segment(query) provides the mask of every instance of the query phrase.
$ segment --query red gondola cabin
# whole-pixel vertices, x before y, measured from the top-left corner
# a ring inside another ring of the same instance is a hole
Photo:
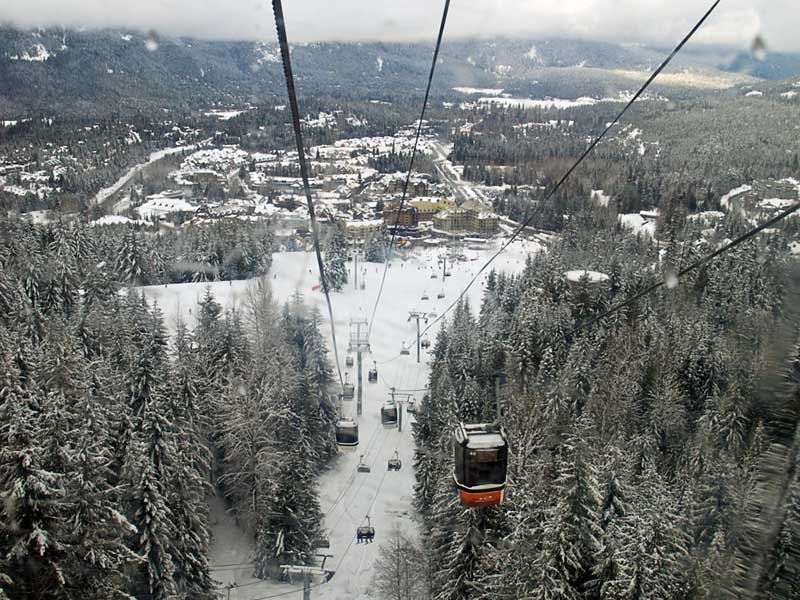
[[[462,505],[470,508],[497,505],[503,501],[506,478],[508,451],[507,439],[503,430],[500,426],[492,424],[461,424],[454,430],[454,478]]]

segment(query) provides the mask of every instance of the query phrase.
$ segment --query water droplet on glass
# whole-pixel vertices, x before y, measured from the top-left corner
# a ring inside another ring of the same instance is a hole
[[[159,41],[158,36],[156,32],[151,30],[148,35],[145,41],[145,45],[147,50],[151,52],[158,50],[159,45]]]
[[[669,289],[674,289],[678,286],[679,280],[678,274],[674,268],[670,267],[665,270],[664,277],[665,286]]]
[[[757,35],[754,39],[751,47],[753,56],[756,60],[760,61],[764,61],[767,57],[767,49],[766,44],[764,40],[761,35]]]

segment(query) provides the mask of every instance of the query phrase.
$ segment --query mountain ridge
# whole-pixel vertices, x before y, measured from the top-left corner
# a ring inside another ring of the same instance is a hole
[[[277,44],[270,42],[237,42],[205,41],[186,38],[165,38],[156,43],[147,35],[121,30],[19,30],[0,26],[0,117],[7,119],[58,112],[92,113],[127,112],[164,107],[198,108],[216,103],[229,104],[283,99],[282,74]],[[574,40],[534,40],[503,38],[495,40],[450,40],[443,46],[433,93],[440,95],[454,87],[524,87],[545,69],[559,69],[588,67],[607,70],[650,71],[662,60],[667,51],[645,46]],[[426,78],[432,49],[430,44],[363,42],[318,42],[291,45],[298,88],[304,94],[365,97],[420,94]],[[714,73],[741,73],[760,79],[781,79],[800,73],[800,55],[769,55],[762,61],[727,48],[699,47],[678,55],[673,70],[696,70]],[[552,95],[560,90],[552,82],[533,93]],[[610,81],[609,86],[619,88],[623,83]]]

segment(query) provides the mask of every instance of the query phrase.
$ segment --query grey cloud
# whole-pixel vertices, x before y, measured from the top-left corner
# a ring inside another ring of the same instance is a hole
[[[453,0],[447,30],[448,37],[509,35],[539,37],[571,37],[671,45],[681,37],[706,8],[708,2],[695,0]],[[178,35],[212,39],[273,40],[275,35],[270,0],[31,0],[5,0],[0,8],[0,20],[24,27],[47,26],[128,28],[143,31],[153,29],[164,35]],[[435,0],[285,0],[284,7],[290,38],[295,41],[360,40],[431,40],[435,34],[443,2]],[[800,39],[796,34],[800,21],[797,0],[724,0],[698,37],[697,43],[719,43],[746,46],[757,33],[762,35],[771,49],[782,51],[800,51]]]

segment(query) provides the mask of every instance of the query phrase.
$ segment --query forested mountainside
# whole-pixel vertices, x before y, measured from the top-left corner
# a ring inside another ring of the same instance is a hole
[[[190,109],[215,103],[283,101],[283,88],[277,46],[271,42],[212,42],[189,39],[172,39],[132,32],[48,29],[23,31],[0,28],[0,116],[11,118],[44,114],[127,113],[164,107]],[[447,40],[442,49],[442,62],[437,71],[436,85],[440,92],[456,86],[526,88],[538,79],[537,95],[565,96],[569,90],[584,89],[577,95],[619,91],[632,88],[630,73],[651,70],[667,54],[665,49],[575,40],[530,40],[502,39],[493,41]],[[421,94],[432,50],[429,44],[369,43],[318,43],[292,45],[292,58],[302,94],[390,98]],[[706,73],[733,73],[749,78],[784,79],[799,69],[800,56],[769,53],[762,61],[725,48],[704,47],[681,54],[673,70],[679,74],[685,69]],[[565,74],[567,67],[580,67]]]
[[[0,242],[0,485],[3,492],[3,526],[0,530],[0,598],[56,597],[106,600],[113,598],[216,598],[208,560],[209,529],[207,496],[216,481],[238,519],[257,538],[256,569],[260,576],[274,575],[274,548],[278,534],[284,547],[302,557],[310,553],[321,521],[313,477],[335,454],[332,431],[336,410],[327,397],[332,374],[319,328],[319,316],[305,309],[300,298],[282,308],[274,305],[266,283],[255,284],[246,304],[226,312],[208,293],[195,308],[198,325],[192,332],[182,323],[170,342],[160,310],[132,288],[119,292],[117,281],[126,281],[131,269],[99,262],[109,236],[75,227],[38,228],[3,221]]]
[[[578,333],[570,333],[575,326],[664,276],[670,278],[671,265],[689,263],[713,250],[691,227],[668,240],[661,261],[655,247],[620,235],[590,220],[546,253],[533,258],[520,277],[492,273],[480,308],[461,303],[435,342],[430,382],[431,392],[417,412],[416,505],[423,516],[427,574],[432,599],[445,600],[473,598],[600,599],[638,598],[681,599],[718,598],[737,570],[733,550],[742,545],[748,504],[754,498],[759,458],[783,426],[765,378],[783,373],[783,365],[765,360],[780,330],[797,340],[797,324],[782,317],[786,303],[796,303],[797,281],[787,290],[784,277],[788,267],[777,238],[750,242],[695,272]],[[502,509],[463,510],[452,490],[451,429],[455,423],[493,421],[495,410],[495,377],[499,369],[509,376],[500,393],[510,448],[508,496]],[[800,584],[789,557],[800,529],[800,480],[795,473],[785,518],[768,559],[773,565],[762,598],[781,588],[786,597],[800,593]],[[607,282],[564,283],[565,270],[591,268],[610,276]],[[800,347],[786,348],[782,359],[800,360]],[[731,237],[743,226],[732,217],[725,226]]]

